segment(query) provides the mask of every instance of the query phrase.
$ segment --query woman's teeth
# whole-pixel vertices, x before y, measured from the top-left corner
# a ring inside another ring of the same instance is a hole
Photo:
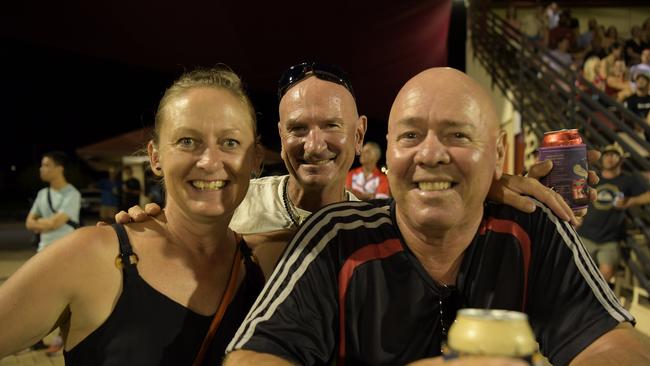
[[[222,188],[226,185],[226,182],[222,180],[219,180],[215,181],[192,181],[192,185],[196,188],[202,190],[218,190]]]

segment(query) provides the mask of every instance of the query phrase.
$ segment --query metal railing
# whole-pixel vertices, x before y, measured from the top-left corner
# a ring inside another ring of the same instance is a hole
[[[469,18],[470,39],[475,57],[491,76],[492,84],[500,89],[520,114],[522,127],[531,131],[540,141],[544,132],[568,128],[578,128],[588,148],[598,148],[616,142],[631,155],[625,160],[624,169],[632,173],[650,172],[650,163],[645,156],[650,150],[650,145],[640,132],[650,136],[650,125],[589,82],[556,57],[546,48],[530,40],[493,11],[478,5],[481,1],[470,1]],[[630,255],[624,256],[630,269],[638,279],[641,286],[650,292],[650,260],[636,242],[628,240],[623,249],[634,252],[639,263],[630,260]],[[638,231],[650,241],[650,211],[647,206],[633,211],[628,210],[628,217]]]

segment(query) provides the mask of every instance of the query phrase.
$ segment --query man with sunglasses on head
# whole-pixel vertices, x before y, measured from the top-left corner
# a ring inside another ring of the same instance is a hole
[[[281,155],[289,174],[282,176],[271,176],[252,180],[246,199],[239,207],[231,223],[231,229],[244,235],[247,241],[261,252],[271,252],[272,255],[260,255],[261,259],[268,258],[277,258],[298,228],[311,213],[329,204],[342,201],[359,200],[345,188],[346,175],[354,160],[356,154],[360,153],[368,119],[358,113],[353,89],[345,72],[333,65],[306,62],[290,67],[281,77],[278,88],[279,110],[278,130],[281,141]],[[276,263],[262,263],[270,271]]]

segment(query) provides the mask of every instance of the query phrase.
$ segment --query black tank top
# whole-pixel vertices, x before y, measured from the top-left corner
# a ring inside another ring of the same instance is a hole
[[[113,311],[104,323],[72,349],[64,354],[65,366],[86,365],[100,366],[149,365],[191,365],[207,332],[213,317],[200,315],[172,300],[154,289],[140,277],[135,264],[130,264],[128,258],[133,253],[131,245],[123,225],[113,225],[119,239],[120,255],[123,259],[123,287],[122,292]],[[238,244],[245,262],[245,276],[225,313],[211,346],[204,360],[203,365],[217,365],[221,363],[226,347],[264,286],[264,276],[258,264],[252,260],[251,251],[243,240]]]

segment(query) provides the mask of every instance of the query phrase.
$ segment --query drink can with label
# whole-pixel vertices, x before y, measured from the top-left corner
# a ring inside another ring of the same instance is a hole
[[[587,183],[588,173],[588,169],[586,147],[577,129],[564,129],[545,133],[543,140],[539,149],[539,160],[553,160],[553,167],[551,172],[540,180],[545,185],[552,188],[563,197],[570,207],[574,210],[579,210],[587,207],[589,200],[589,188]]]
[[[450,358],[466,356],[492,356],[518,358],[526,361],[532,365],[538,365],[540,356],[537,351],[538,347],[531,328],[528,322],[526,314],[514,311],[481,309],[460,309],[455,320],[449,331],[445,357]]]

